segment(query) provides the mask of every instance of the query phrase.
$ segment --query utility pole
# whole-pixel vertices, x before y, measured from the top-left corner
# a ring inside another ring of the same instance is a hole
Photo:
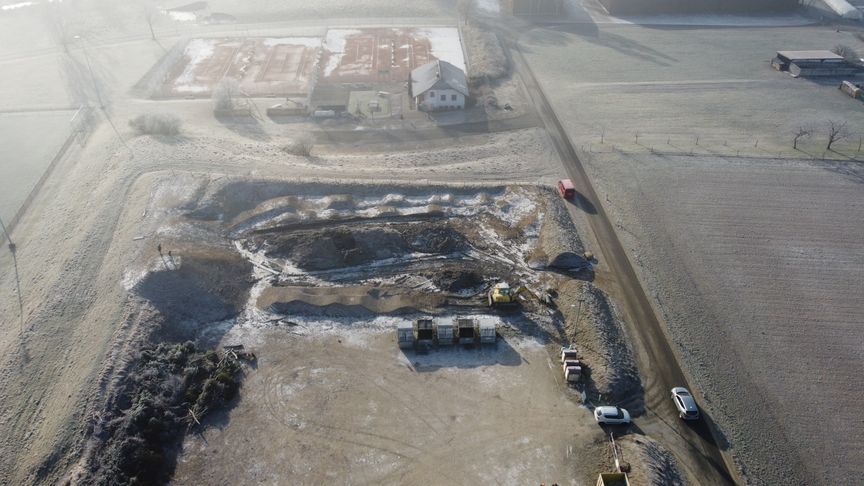
[[[16,285],[19,308],[20,330],[23,340],[24,330],[23,301],[20,284],[20,277],[18,272],[17,257],[16,252],[17,248],[8,232],[7,228],[0,216],[0,228],[2,228],[4,236],[8,242],[8,247],[12,255],[15,272]]]
[[[14,254],[16,250],[16,246],[13,242],[2,219],[2,217],[0,217],[0,228],[2,228],[5,238],[8,242],[8,247],[10,251]]]

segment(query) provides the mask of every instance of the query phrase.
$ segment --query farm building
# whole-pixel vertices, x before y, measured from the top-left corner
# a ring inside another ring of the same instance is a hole
[[[348,106],[351,89],[349,86],[341,85],[319,84],[312,91],[310,103],[315,111],[332,111],[338,114],[346,111]]]
[[[668,13],[750,13],[788,11],[798,7],[798,0],[600,0],[604,7],[613,15],[630,15]]]
[[[772,67],[780,71],[788,71],[794,76],[838,76],[856,74],[860,69],[850,64],[841,56],[829,51],[811,50],[807,51],[778,51],[772,62]]]
[[[464,71],[445,61],[438,60],[423,65],[413,70],[410,75],[410,96],[414,99],[418,109],[425,111],[431,111],[461,109],[465,107],[468,90],[466,77]]]

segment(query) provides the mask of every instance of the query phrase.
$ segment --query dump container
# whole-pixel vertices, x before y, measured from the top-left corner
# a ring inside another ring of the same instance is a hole
[[[434,324],[437,341],[439,345],[452,345],[454,341],[454,328],[452,319],[438,318]]]
[[[415,342],[414,331],[412,323],[401,323],[397,325],[397,339],[399,347],[404,349],[413,347]]]
[[[582,372],[582,366],[569,366],[565,368],[564,373],[565,381],[569,383],[574,383],[578,382],[581,378]]]
[[[474,319],[466,318],[460,318],[456,320],[456,335],[460,344],[472,344],[476,342],[478,332],[477,328],[477,324]]]
[[[563,348],[561,354],[560,361],[563,363],[568,360],[575,359],[579,358],[577,352],[575,348]]]
[[[427,319],[418,319],[415,324],[416,337],[418,344],[430,344],[434,341],[435,333],[432,319]]]
[[[479,332],[480,340],[481,344],[492,344],[496,342],[497,336],[497,330],[496,325],[494,321],[490,319],[484,319],[480,321],[479,328]]]

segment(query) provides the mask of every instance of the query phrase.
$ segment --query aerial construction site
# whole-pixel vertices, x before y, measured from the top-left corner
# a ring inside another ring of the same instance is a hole
[[[571,485],[856,484],[864,466],[864,429],[856,412],[861,399],[864,251],[863,122],[857,77],[864,72],[864,29],[853,5],[843,2],[717,2],[545,0],[267,2],[39,1],[0,1],[0,330],[0,484],[520,484]]]

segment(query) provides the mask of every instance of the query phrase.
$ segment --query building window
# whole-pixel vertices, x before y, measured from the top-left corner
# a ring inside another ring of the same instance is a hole
[[[442,101],[446,101],[446,95],[442,94],[440,97],[441,102]]]
[[[454,94],[452,95],[451,96],[451,101],[455,101],[457,100],[457,96],[458,95]]]
[[[428,97],[429,100],[434,100],[435,96],[435,95],[434,91],[430,91]]]

